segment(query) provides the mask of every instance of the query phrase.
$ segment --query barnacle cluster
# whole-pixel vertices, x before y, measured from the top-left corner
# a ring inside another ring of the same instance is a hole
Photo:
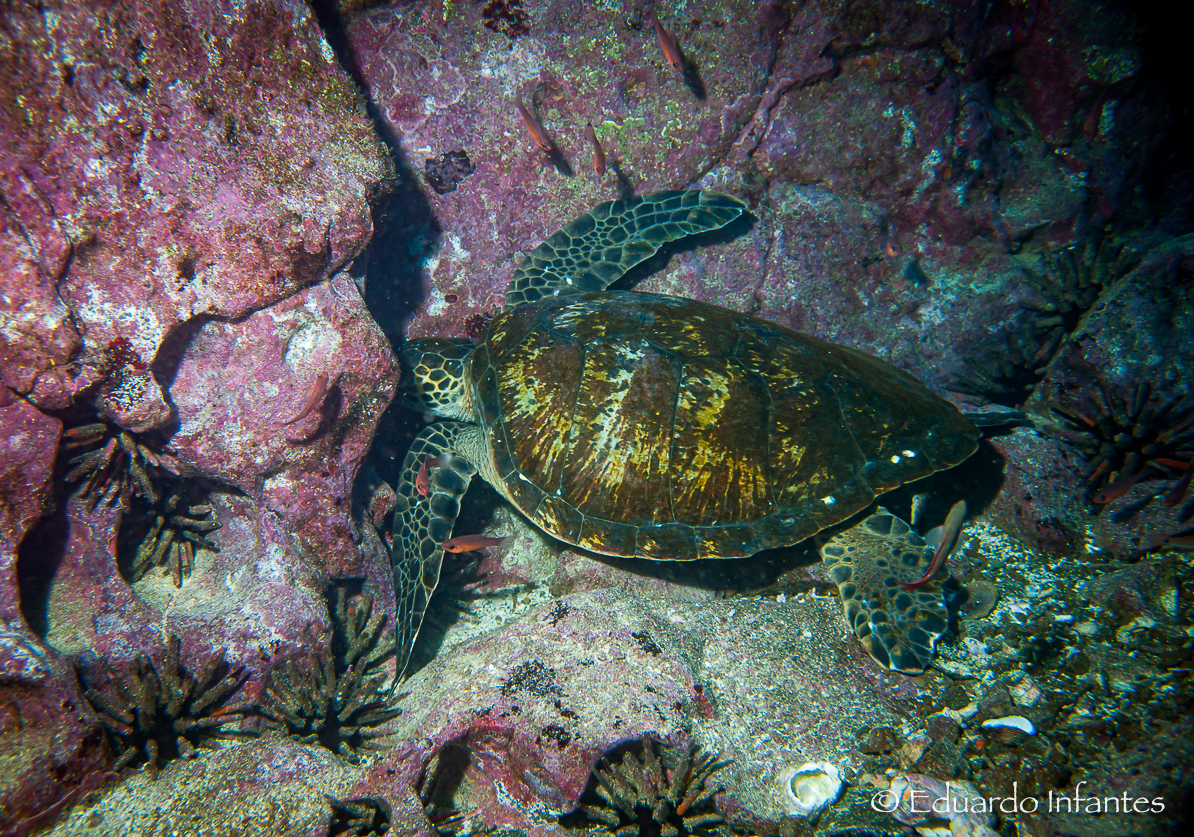
[[[102,422],[96,422],[68,429],[63,433],[62,448],[69,452],[80,451],[68,463],[69,470],[64,477],[64,482],[73,483],[86,478],[83,493],[92,508],[102,503],[110,505],[117,503],[125,510],[130,509],[132,496],[138,496],[153,504],[159,501],[160,494],[156,482],[157,472],[163,470],[178,475],[177,463],[167,454],[156,453],[127,430]]]
[[[382,666],[395,653],[392,632],[383,632],[386,619],[384,613],[374,613],[374,599],[368,595],[354,596],[350,603],[346,589],[339,587],[334,608],[332,654],[326,655],[311,654],[285,660],[272,669],[262,700],[262,713],[268,722],[305,743],[317,743],[354,763],[359,761],[358,749],[381,749],[386,732],[377,728],[400,714],[401,710],[394,705],[395,688],[386,685],[388,677]]]
[[[1013,408],[1027,400],[1044,374],[1045,368],[1081,318],[1095,303],[1102,292],[1139,263],[1140,255],[1098,230],[1077,245],[1043,257],[1037,269],[1025,269],[1025,279],[1039,292],[1041,299],[1021,301],[1021,305],[1030,313],[1002,333],[999,344],[967,358],[965,370],[957,374],[951,384],[953,390]]]
[[[324,795],[333,810],[328,832],[328,837],[371,837],[388,834],[390,830],[390,820],[388,808],[383,801],[367,798],[341,800]]]
[[[104,682],[92,682],[90,677],[80,676],[86,688],[84,696],[106,728],[117,756],[116,769],[143,763],[153,779],[158,770],[177,757],[192,758],[198,747],[212,747],[217,739],[236,735],[223,727],[246,712],[245,706],[228,706],[228,697],[240,687],[242,670],[226,665],[221,651],[211,653],[196,674],[181,663],[179,637],[172,635],[168,638],[165,659],[157,665],[146,655],[138,656],[125,677],[118,676],[105,663]]]
[[[219,553],[219,547],[207,538],[209,534],[220,528],[220,524],[214,520],[212,506],[206,502],[195,502],[196,487],[190,483],[180,482],[156,502],[135,512],[125,522],[123,531],[130,533],[129,542],[137,544],[136,552],[130,558],[126,572],[130,581],[136,581],[152,568],[168,565],[175,587],[180,587],[183,579],[189,576],[193,567],[196,546]]]
[[[475,166],[469,158],[467,152],[462,149],[446,152],[438,158],[430,158],[425,161],[425,176],[428,183],[436,193],[441,195],[455,191],[461,181],[475,171]]]
[[[1087,478],[1094,503],[1103,504],[1115,500],[1139,482],[1174,479],[1163,499],[1166,506],[1178,506],[1187,492],[1194,469],[1194,405],[1179,396],[1163,400],[1154,397],[1151,385],[1142,381],[1128,393],[1109,394],[1105,388],[1098,386],[1097,395],[1078,407],[1054,402],[1050,407],[1063,425],[1053,432],[1077,448],[1090,467]]]
[[[629,746],[615,762],[607,756],[593,769],[594,789],[598,801],[580,806],[580,813],[592,824],[602,826],[589,831],[604,831],[617,837],[672,837],[713,833],[725,821],[714,807],[713,798],[723,788],[708,783],[712,774],[728,763],[694,750],[665,747],[657,753],[655,742],[647,736],[639,746]]]

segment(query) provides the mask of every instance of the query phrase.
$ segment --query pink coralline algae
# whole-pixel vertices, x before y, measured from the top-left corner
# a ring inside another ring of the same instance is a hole
[[[103,414],[133,431],[162,426],[172,417],[152,367],[159,349],[182,324],[197,316],[239,317],[324,277],[355,256],[372,230],[368,202],[385,178],[388,164],[372,128],[360,112],[356,92],[326,44],[310,12],[303,4],[263,2],[242,7],[148,2],[65,5],[50,18],[27,6],[6,11],[0,164],[4,186],[0,309],[3,382],[47,409],[63,409],[82,391],[97,386],[97,405]]]
[[[317,642],[329,619],[322,591],[330,573],[374,578],[391,598],[388,563],[372,525],[363,534],[354,520],[350,488],[396,379],[392,358],[350,278],[331,279],[364,248],[372,231],[371,206],[388,188],[392,166],[351,82],[306,4],[291,1],[167,4],[150,2],[13,7],[3,13],[0,65],[0,447],[3,542],[0,557],[0,685],[6,716],[22,718],[20,736],[4,735],[3,758],[20,760],[0,784],[0,831],[23,833],[101,779],[107,755],[66,660],[99,656],[119,670],[160,639],[164,621],[180,636],[183,664],[198,664],[214,645],[259,676],[273,651]],[[133,434],[153,434],[153,448],[214,489],[220,553],[200,549],[193,574],[179,589],[155,571],[130,586],[117,560],[123,512],[67,496],[76,486],[52,481],[62,423],[51,412],[76,425],[101,418]],[[312,414],[286,428],[280,422],[298,413],[317,373],[339,369]],[[195,340],[237,367],[216,367],[187,353]]]
[[[178,460],[204,477],[238,488],[263,506],[311,561],[338,575],[356,561],[356,544],[365,538],[352,517],[352,488],[358,466],[372,439],[377,420],[392,396],[398,374],[387,342],[364,307],[357,286],[342,273],[328,283],[311,288],[238,322],[209,321],[197,330],[175,367],[170,390],[180,424],[170,443]],[[312,381],[325,375],[325,389],[304,418],[290,423],[310,402]]]

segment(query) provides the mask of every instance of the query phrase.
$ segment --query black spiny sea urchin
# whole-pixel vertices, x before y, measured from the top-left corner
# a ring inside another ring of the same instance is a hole
[[[608,754],[594,769],[592,793],[597,799],[579,808],[584,818],[616,837],[676,837],[708,834],[725,821],[713,804],[713,797],[722,790],[721,786],[708,784],[711,774],[728,763],[697,751],[664,746],[657,754],[655,741],[647,737],[623,750],[620,759]],[[641,758],[634,751],[641,750]]]
[[[955,375],[949,386],[954,391],[1006,406],[1017,407],[1026,401],[1042,378],[1049,363],[1085,313],[1093,307],[1101,294],[1140,262],[1140,254],[1098,229],[1076,245],[1042,257],[1036,269],[1025,268],[1026,281],[1038,291],[1037,298],[1022,300],[1020,304],[1027,311],[965,359],[965,367]]]
[[[386,617],[373,611],[373,597],[366,595],[355,597],[350,604],[345,589],[339,588],[334,609],[332,654],[326,655],[308,654],[302,657],[284,660],[272,670],[263,697],[262,713],[268,722],[306,743],[317,743],[353,762],[359,761],[359,749],[379,749],[386,732],[377,728],[400,714],[401,710],[394,705],[394,687],[386,685],[387,675],[381,666],[395,651],[391,632],[383,632]]]
[[[221,527],[213,518],[213,509],[200,489],[193,482],[175,481],[175,485],[164,491],[158,501],[130,512],[122,527],[119,549],[122,569],[130,582],[138,580],[154,567],[168,566],[175,587],[179,587],[190,574],[194,564],[195,549],[199,547],[218,553],[220,549],[208,537]],[[124,553],[131,552],[131,544],[136,544],[136,552],[126,562]]]
[[[1087,476],[1094,503],[1102,505],[1119,498],[1140,481],[1175,480],[1165,497],[1165,505],[1174,506],[1181,502],[1190,484],[1191,462],[1194,457],[1194,405],[1179,397],[1162,400],[1153,397],[1153,388],[1147,383],[1139,383],[1129,392],[1109,392],[1100,386],[1094,396],[1077,405],[1054,402],[1050,407],[1063,424],[1054,433],[1079,450],[1091,469]]]
[[[159,468],[178,475],[178,466],[170,455],[156,452],[122,428],[101,421],[67,429],[63,434],[62,446],[65,451],[81,451],[67,462],[69,469],[62,479],[68,484],[84,480],[83,492],[92,507],[102,503],[117,504],[128,511],[133,496],[141,497],[151,504],[158,503],[160,494],[155,478]]]
[[[117,769],[144,763],[151,776],[156,778],[158,769],[177,757],[192,758],[198,747],[211,747],[216,739],[237,734],[223,727],[244,713],[246,706],[227,706],[228,697],[242,684],[241,669],[228,667],[221,652],[211,651],[197,675],[181,663],[179,637],[172,635],[168,639],[165,659],[157,665],[146,655],[138,656],[126,677],[117,676],[105,662],[103,679],[81,676],[85,689],[85,697],[107,730],[117,756]]]

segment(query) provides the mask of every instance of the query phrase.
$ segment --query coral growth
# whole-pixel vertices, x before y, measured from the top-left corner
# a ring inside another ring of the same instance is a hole
[[[130,509],[132,496],[138,496],[155,505],[159,500],[159,489],[155,482],[161,469],[178,475],[178,463],[168,454],[156,453],[126,430],[103,422],[96,422],[68,429],[63,434],[62,447],[68,451],[87,448],[68,461],[69,470],[62,479],[68,484],[86,478],[82,493],[90,500],[90,506],[118,503],[126,511]]]
[[[133,582],[145,575],[151,568],[168,565],[175,587],[180,587],[183,580],[189,576],[193,567],[196,546],[218,553],[219,547],[207,538],[209,534],[220,528],[220,524],[214,520],[212,506],[206,502],[193,502],[200,491],[193,483],[179,482],[172,490],[146,509],[135,510],[124,524],[118,553],[125,543],[137,544],[136,551],[127,562],[126,577]]]
[[[618,761],[610,761],[608,756],[593,769],[594,791],[600,802],[582,805],[580,809],[586,819],[619,837],[668,837],[705,834],[724,821],[713,805],[713,797],[722,790],[720,785],[708,785],[710,775],[728,763],[697,751],[666,747],[658,754],[654,740],[646,736],[641,742],[641,758],[631,749],[626,749]]]
[[[1162,400],[1155,398],[1151,384],[1142,381],[1128,393],[1110,394],[1100,385],[1096,397],[1088,398],[1078,405],[1051,404],[1051,408],[1064,425],[1053,432],[1078,449],[1090,467],[1087,479],[1095,504],[1106,504],[1122,496],[1137,483],[1158,480],[1176,480],[1164,497],[1165,506],[1176,506],[1181,502],[1189,486],[1194,445],[1194,405],[1179,397]]]
[[[390,820],[388,808],[382,801],[367,798],[339,800],[329,796],[327,798],[333,813],[328,832],[329,837],[371,837],[390,833]]]
[[[107,729],[117,755],[116,769],[137,765],[143,761],[151,777],[155,778],[159,769],[177,757],[192,758],[197,747],[212,746],[215,739],[235,734],[223,727],[245,712],[245,706],[227,706],[228,697],[241,686],[241,669],[227,666],[222,651],[212,651],[197,674],[181,664],[179,637],[172,635],[168,639],[165,660],[158,666],[146,655],[138,656],[126,677],[117,676],[107,664],[103,683],[93,683],[91,677],[80,675],[86,687],[85,697]]]
[[[438,158],[430,158],[425,161],[425,175],[427,182],[438,195],[446,194],[455,190],[466,177],[474,172],[475,168],[466,151],[462,149],[446,152]]]
[[[262,714],[274,725],[305,743],[317,743],[354,763],[359,761],[359,749],[380,749],[383,745],[378,740],[389,733],[377,728],[401,714],[401,710],[393,705],[395,695],[394,686],[386,686],[387,674],[379,669],[394,652],[392,632],[384,632],[385,614],[374,614],[372,596],[357,596],[350,604],[345,588],[338,588],[334,611],[334,633],[331,655],[308,654],[304,657],[282,661],[272,670],[263,698]]]

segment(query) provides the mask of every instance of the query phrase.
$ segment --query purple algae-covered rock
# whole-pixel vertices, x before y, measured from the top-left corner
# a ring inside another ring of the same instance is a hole
[[[88,499],[77,496],[70,499],[49,528],[43,549],[58,558],[45,597],[45,640],[61,654],[72,656],[90,652],[99,657],[114,659],[131,659],[159,640],[154,610],[138,598],[119,572],[115,549],[122,512],[101,504],[93,509]]]
[[[710,245],[676,255],[637,288],[715,302],[884,357],[939,387],[947,387],[969,352],[995,344],[1022,283],[1022,270],[998,242],[1042,227],[1070,229],[1086,193],[1041,143],[1021,148],[999,140],[989,88],[954,71],[965,56],[1011,48],[970,33],[960,47],[949,40],[950,16],[935,9],[913,16],[897,4],[850,8],[810,2],[794,10],[780,3],[707,10],[664,23],[677,32],[688,62],[705,82],[707,98],[699,99],[662,60],[650,21],[624,20],[602,10],[562,11],[554,4],[519,6],[518,25],[497,25],[478,7],[445,11],[421,4],[371,10],[350,20],[349,41],[372,97],[412,166],[427,182],[429,253],[409,305],[408,335],[478,336],[497,309],[519,256],[596,203],[622,194],[591,173],[581,131],[590,120],[633,191],[692,186],[727,190],[747,199],[753,218]],[[515,108],[518,99],[534,108],[559,153],[537,149]]]
[[[9,393],[0,387],[0,621],[23,625],[17,577],[17,548],[33,523],[45,512],[48,505],[52,471],[62,424],[58,419],[45,415],[26,402],[9,398]],[[18,670],[0,669],[4,676],[17,676]]]
[[[1084,468],[1081,459],[1061,441],[1030,428],[1019,428],[1014,432],[988,441],[1004,461],[1003,484],[999,493],[983,513],[988,520],[1021,542],[1030,545],[1042,554],[1060,558],[1084,551],[1087,519],[1083,498],[1087,491]]]
[[[262,524],[283,533],[293,551],[311,566],[333,577],[358,573],[361,560],[358,547],[364,536],[354,513],[352,489],[360,463],[371,442],[378,420],[394,394],[398,372],[388,343],[366,310],[356,286],[345,273],[328,282],[308,289],[239,321],[208,321],[196,331],[177,362],[169,388],[180,426],[170,439],[170,449],[184,466],[206,479],[237,488],[255,502]]]
[[[97,727],[84,708],[78,685],[69,666],[31,631],[22,613],[17,568],[18,547],[49,504],[50,480],[62,422],[43,414],[27,402],[6,399],[0,408],[0,731],[0,764],[0,832],[26,834],[57,813],[59,800],[91,785],[93,772],[101,768],[106,754]],[[25,552],[23,560],[48,561],[52,556]]]
[[[785,771],[810,761],[828,761],[842,768],[858,757],[854,729],[860,725],[897,725],[910,711],[909,697],[918,693],[910,678],[877,670],[848,632],[837,600],[808,598],[696,602],[611,589],[570,595],[530,610],[498,630],[446,650],[405,684],[404,714],[396,721],[400,735],[415,749],[402,748],[393,769],[413,774],[426,768],[425,782],[461,783],[456,800],[487,826],[514,827],[545,834],[544,814],[573,810],[597,759],[617,745],[649,735],[667,745],[686,749],[693,743],[732,762],[716,776],[742,815],[775,822],[785,815]],[[471,760],[452,756],[453,749],[470,752]]]
[[[127,661],[159,643],[161,623],[184,640],[184,662],[191,647],[223,649],[227,660],[260,675],[272,659],[312,645],[326,645],[330,627],[324,587],[331,578],[352,577],[367,580],[392,619],[393,587],[388,554],[376,531],[353,506],[352,485],[379,418],[392,396],[397,376],[388,344],[366,311],[354,282],[343,274],[238,321],[209,321],[197,329],[179,355],[170,359],[167,385],[181,424],[167,446],[188,479],[207,479],[218,530],[210,536],[221,551],[197,549],[193,573],[176,589],[168,571],[152,570],[131,586],[122,575],[115,555],[120,512],[102,507],[91,511],[83,498],[72,498],[63,517],[61,558],[47,592],[47,640],[62,653]],[[309,406],[308,414],[289,424]]]
[[[696,70],[703,99],[664,60],[653,25],[636,8],[630,15],[597,6],[553,2],[519,5],[512,22],[489,16],[482,5],[443,7],[415,4],[374,9],[353,19],[348,29],[350,45],[381,116],[399,140],[411,167],[438,188],[456,187],[439,195],[427,188],[430,209],[443,236],[424,270],[425,297],[410,334],[463,333],[467,320],[499,307],[518,255],[597,203],[620,195],[617,172],[637,191],[688,185],[718,164],[758,104],[784,21],[783,4],[735,2],[690,18],[657,8],[662,24],[677,35],[682,49]],[[520,101],[537,115],[555,150],[546,154],[534,143],[516,107]],[[592,149],[583,134],[591,121],[610,163],[604,176],[594,174]],[[457,152],[464,152],[469,164],[450,163]],[[445,167],[458,174],[444,182]]]
[[[360,251],[372,229],[368,202],[387,172],[386,158],[345,72],[341,69],[306,4],[279,0],[248,6],[147,2],[67,5],[48,16],[31,6],[9,11],[3,59],[0,171],[4,172],[3,310],[3,381],[43,406],[62,409],[83,389],[97,385],[102,414],[135,432],[162,426],[172,415],[151,369],[159,348],[180,324],[200,315],[238,317],[331,274]]]
[[[83,499],[71,499],[66,517],[66,536],[56,570],[46,592],[46,640],[57,652],[80,661],[86,668],[99,658],[119,673],[141,654],[160,657],[163,630],[181,637],[181,660],[185,666],[198,667],[214,652],[222,652],[230,666],[243,666],[250,675],[262,675],[274,657],[325,645],[329,634],[329,616],[324,594],[326,576],[304,563],[295,553],[288,537],[272,519],[258,520],[252,503],[241,497],[214,496],[212,503],[221,528],[212,539],[219,542],[219,554],[197,548],[194,569],[181,588],[175,588],[169,574],[153,570],[131,585],[122,577],[115,554],[115,528],[120,512],[109,509],[88,510]],[[359,574],[388,580],[368,558],[378,556],[366,546]]]
[[[911,52],[891,49],[840,62],[840,73],[831,81],[808,85],[788,92],[770,115],[770,124],[755,155],[761,173],[771,180],[817,183],[838,194],[863,195],[898,214],[900,228],[911,229],[928,214],[949,164],[950,133],[956,114],[957,92],[942,73],[943,56],[935,50]]]

